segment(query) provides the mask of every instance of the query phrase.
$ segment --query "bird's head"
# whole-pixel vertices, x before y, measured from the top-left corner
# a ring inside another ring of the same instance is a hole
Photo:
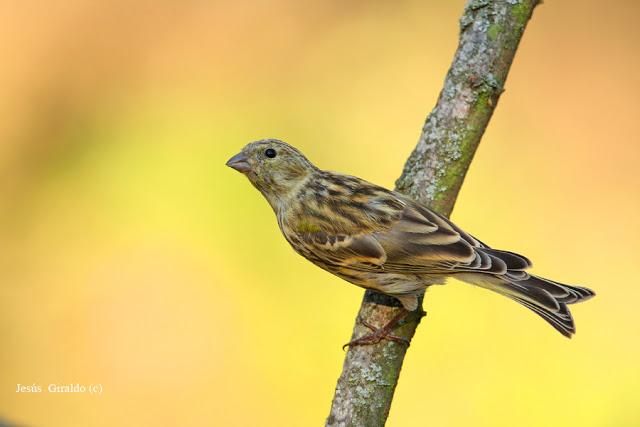
[[[228,160],[226,165],[244,174],[250,181],[267,199],[275,211],[280,204],[284,203],[304,184],[306,180],[317,168],[299,151],[285,142],[274,139],[266,139],[249,143],[237,154]]]

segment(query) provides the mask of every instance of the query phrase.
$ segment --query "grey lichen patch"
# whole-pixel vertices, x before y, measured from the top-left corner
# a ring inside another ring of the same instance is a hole
[[[473,17],[469,14],[466,14],[466,13],[460,18],[459,22],[461,31],[463,30],[470,25],[473,21]]]
[[[487,19],[476,19],[474,22],[475,30],[481,33],[487,32],[491,24],[490,23]],[[484,46],[481,45],[477,47],[480,49],[484,49]]]
[[[392,352],[393,345],[390,341],[386,343],[386,344],[382,349],[382,354],[383,358],[388,359],[395,356],[397,354],[394,352]]]
[[[389,401],[389,397],[393,392],[392,385],[395,381],[396,377],[393,378],[393,383],[384,376],[384,372],[396,372],[388,366],[382,366],[374,361],[370,361],[368,365],[358,364],[353,366],[349,373],[348,379],[350,394],[349,399],[352,417],[350,425],[379,425],[376,423],[381,421],[377,414],[385,405]],[[336,392],[336,397],[341,396]]]
[[[463,30],[471,24],[477,24],[478,20],[475,12],[490,5],[491,1],[489,0],[469,0],[466,5],[464,12],[460,20],[460,29]]]
[[[368,402],[371,395],[371,391],[367,388],[364,387],[360,385],[357,385],[355,389],[355,403],[359,405],[366,405]]]
[[[458,133],[452,132],[447,143],[443,146],[443,158],[442,163],[450,163],[459,160],[462,156],[462,154],[460,142],[462,138]]]
[[[361,370],[362,376],[365,380],[375,384],[378,386],[390,386],[391,384],[383,378],[382,373],[382,369],[379,365],[374,363],[369,367],[371,368],[363,367]]]
[[[467,7],[472,10],[476,10],[483,7],[488,5],[491,2],[488,0],[471,0],[470,2],[469,0]]]
[[[493,73],[489,72],[485,77],[484,79],[484,83],[492,89],[501,89],[501,85],[496,77]]]
[[[391,385],[382,375],[383,367],[374,361],[367,365],[356,365],[349,375],[348,380],[351,384],[355,384],[375,386],[382,386],[386,387]]]

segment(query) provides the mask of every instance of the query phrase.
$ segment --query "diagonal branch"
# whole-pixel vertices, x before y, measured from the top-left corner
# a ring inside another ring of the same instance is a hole
[[[460,21],[460,37],[459,44],[435,108],[428,116],[417,145],[404,166],[403,175],[396,181],[396,189],[431,207],[442,214],[449,216],[473,156],[500,97],[511,64],[526,25],[539,0],[469,0]],[[337,384],[326,426],[383,426],[387,418],[407,347],[387,340],[378,344],[351,348],[346,355],[342,372]],[[384,325],[401,309],[396,299],[367,290],[357,316],[374,325]],[[411,340],[422,316],[416,314],[397,329],[395,334]],[[352,340],[369,332],[357,321],[353,331]]]

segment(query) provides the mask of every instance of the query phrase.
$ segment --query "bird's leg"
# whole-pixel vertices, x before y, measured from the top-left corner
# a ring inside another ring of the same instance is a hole
[[[371,330],[372,333],[353,340],[343,346],[343,349],[348,346],[371,345],[376,344],[385,339],[399,343],[405,344],[409,347],[410,341],[404,338],[391,334],[394,328],[412,312],[402,309],[399,313],[394,316],[387,324],[382,327],[376,327],[359,317],[358,316],[358,321]]]

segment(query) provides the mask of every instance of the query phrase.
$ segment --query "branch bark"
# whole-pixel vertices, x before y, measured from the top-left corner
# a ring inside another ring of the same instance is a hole
[[[509,69],[521,38],[538,0],[469,0],[461,17],[459,44],[436,105],[427,118],[417,145],[405,164],[402,174],[396,183],[396,190],[408,195],[444,215],[449,216],[471,161],[503,90]],[[375,345],[353,347],[347,352],[342,372],[337,384],[330,414],[326,422],[326,426],[383,426],[387,418],[407,347],[387,340]],[[400,304],[394,298],[367,290],[357,316],[374,325],[385,325],[400,309]],[[411,340],[423,314],[421,308],[395,330],[396,335]],[[370,331],[356,321],[353,331],[352,340]]]

